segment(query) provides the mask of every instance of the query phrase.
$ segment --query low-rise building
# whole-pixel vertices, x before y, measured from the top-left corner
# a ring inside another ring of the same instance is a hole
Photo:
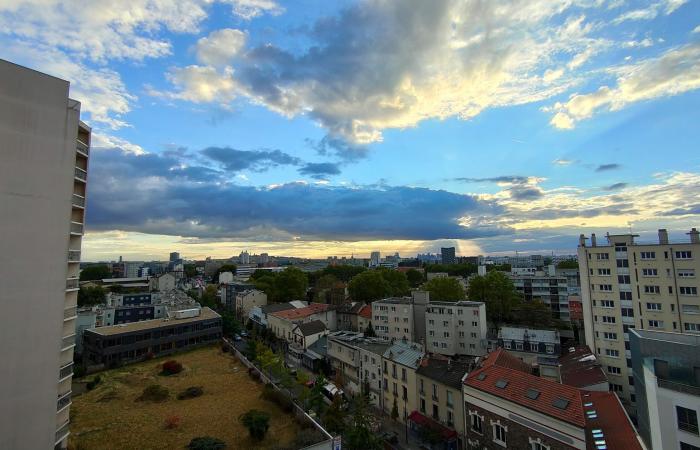
[[[403,423],[407,422],[410,413],[418,409],[418,397],[416,387],[416,371],[422,359],[425,355],[422,345],[404,340],[396,340],[384,353],[382,357],[383,389],[383,403],[382,408],[385,413],[390,415],[395,405],[398,412],[398,420]]]
[[[372,302],[372,323],[376,336],[386,341],[395,340],[404,340],[425,343],[425,313],[429,300],[429,293],[425,291],[412,291],[411,297],[399,297],[389,298]]]
[[[337,331],[327,335],[327,357],[332,368],[336,371],[346,393],[357,395],[369,389],[369,397],[372,404],[379,406],[381,399],[381,382],[382,378],[381,363],[383,354],[390,344],[375,338],[365,338],[362,332]]]
[[[363,305],[361,309],[358,311],[357,322],[357,331],[365,333],[371,324],[372,318],[372,305]]]
[[[526,362],[531,364],[536,363],[538,356],[547,356],[558,357],[561,352],[560,336],[558,330],[543,330],[520,327],[512,327],[504,326],[499,329],[496,344],[497,347],[502,347]]]
[[[159,275],[153,276],[149,279],[150,289],[153,291],[170,291],[176,289],[177,285],[177,280],[176,276],[172,273],[164,273]]]
[[[429,302],[425,311],[426,347],[427,352],[450,356],[461,355],[477,356],[485,354],[487,350],[487,331],[486,310],[484,302],[459,301],[457,302]]]
[[[644,448],[630,420],[616,395],[610,392],[585,391],[530,374],[527,365],[501,348],[485,357],[464,381],[464,398],[467,434],[467,448],[492,449],[512,448],[517,449],[557,450],[570,449],[613,449],[640,450]]]
[[[360,362],[359,372],[362,389],[368,396],[371,405],[381,408],[383,400],[382,381],[383,377],[382,368],[382,357],[384,353],[391,344],[373,338],[371,339],[366,339],[358,343]]]
[[[150,356],[158,356],[188,349],[199,345],[216,342],[222,337],[222,330],[221,316],[209,308],[205,307],[200,310],[193,310],[188,314],[179,314],[172,318],[157,319],[85,330],[83,335],[84,345],[84,359],[88,365],[99,365],[110,366],[132,361],[137,361]]]
[[[249,312],[248,317],[253,323],[255,325],[262,328],[268,328],[268,315],[271,313],[300,308],[307,306],[307,302],[297,301],[282,303],[274,303],[261,306],[253,306]]]
[[[267,319],[268,323],[268,327],[279,339],[283,339],[288,342],[292,342],[292,331],[297,324],[319,320],[331,331],[335,330],[336,322],[335,310],[333,306],[325,304],[313,303],[301,308],[290,309],[269,313]]]
[[[359,311],[363,308],[363,304],[359,302],[353,302],[340,305],[336,310],[337,325],[336,330],[363,331],[358,329],[358,317]]]
[[[250,311],[255,307],[259,307],[267,305],[267,294],[261,290],[255,289],[249,289],[236,293],[235,298],[235,307],[234,311],[236,316],[239,320],[245,321],[249,316]]]
[[[221,285],[219,296],[224,307],[230,311],[236,311],[236,296],[240,293],[255,289],[255,285],[250,283],[238,282],[232,282]]]

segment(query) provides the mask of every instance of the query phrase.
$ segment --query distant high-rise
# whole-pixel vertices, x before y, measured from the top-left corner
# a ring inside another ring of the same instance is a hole
[[[381,255],[379,251],[373,251],[372,253],[371,251],[370,262],[370,267],[375,267],[379,266],[381,258]]]
[[[179,259],[180,261],[180,253],[178,252],[171,252],[169,256],[169,261],[172,262],[177,262]]]
[[[455,264],[456,260],[456,256],[455,247],[450,247],[446,248],[441,248],[441,260],[442,264]]]
[[[0,339],[2,345],[0,373],[0,449],[37,449],[66,448],[69,429],[77,299],[86,199],[86,189],[91,131],[80,119],[80,103],[68,98],[69,82],[0,60],[0,222],[0,298],[4,313],[0,317]]]
[[[239,263],[244,264],[250,264],[250,256],[248,252],[246,251],[244,251],[240,253],[239,258]]]

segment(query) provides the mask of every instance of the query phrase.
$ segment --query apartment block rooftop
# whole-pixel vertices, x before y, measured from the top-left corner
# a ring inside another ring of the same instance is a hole
[[[621,242],[633,246],[635,245],[644,246],[678,244],[700,244],[700,232],[694,226],[689,232],[685,233],[689,238],[683,241],[669,241],[668,229],[658,229],[658,240],[653,242],[647,242],[643,241],[635,242],[635,239],[640,235],[632,233],[612,234],[605,234],[606,243],[599,242],[594,232],[589,239],[584,234],[580,234],[579,241],[579,247],[612,247]],[[587,246],[587,240],[589,241]]]
[[[181,318],[182,319],[165,318],[135,322],[117,325],[93,328],[89,329],[90,332],[104,336],[108,336],[147,330],[154,330],[167,327],[213,319],[221,319],[220,315],[208,307],[202,307],[197,316]]]

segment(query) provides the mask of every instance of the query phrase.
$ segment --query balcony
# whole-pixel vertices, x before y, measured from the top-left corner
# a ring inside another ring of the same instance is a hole
[[[672,390],[681,393],[689,394],[695,396],[700,396],[700,386],[696,386],[688,384],[676,382],[659,378],[657,378],[657,383],[658,387]]]
[[[76,141],[76,147],[77,151],[87,157],[89,156],[89,146],[85,143],[78,139]]]
[[[81,255],[81,251],[79,250],[68,250],[68,253],[67,258],[69,263],[79,263],[80,261]]]
[[[73,194],[72,197],[72,205],[75,207],[80,208],[84,208],[85,206],[85,199],[84,197],[77,194]]]
[[[87,172],[84,170],[76,166],[74,175],[77,180],[84,182],[86,182],[87,178]]]
[[[64,321],[67,320],[73,319],[77,317],[77,308],[76,306],[64,309]]]
[[[67,421],[62,425],[60,426],[56,432],[55,437],[55,444],[57,445],[63,441],[65,440],[69,433],[69,427],[70,423],[71,422]]]
[[[71,222],[70,227],[70,233],[76,235],[82,235],[83,233],[83,224],[79,222]]]
[[[73,362],[70,363],[62,367],[59,372],[59,382],[73,375],[74,371],[73,372],[74,366]]]
[[[61,350],[66,350],[75,346],[76,334],[71,334],[73,335],[67,336],[62,339]]]
[[[68,278],[66,281],[66,290],[70,291],[79,289],[79,279],[76,277],[71,277],[73,278]]]
[[[65,408],[71,404],[71,396],[72,392],[70,391],[58,397],[57,404],[57,411],[60,411]]]

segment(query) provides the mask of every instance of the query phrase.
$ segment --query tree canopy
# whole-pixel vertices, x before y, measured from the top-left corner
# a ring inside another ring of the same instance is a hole
[[[284,271],[276,273],[258,270],[251,277],[257,289],[264,291],[268,297],[268,302],[286,302],[296,300],[302,300],[306,299],[306,293],[308,286],[308,278],[306,274],[299,269],[294,267],[287,267]]]
[[[516,290],[512,282],[503,272],[497,271],[490,271],[484,276],[479,276],[473,277],[470,281],[468,291],[468,299],[475,301],[481,301],[485,302],[488,319],[496,325],[503,323],[509,319],[512,311],[520,302],[520,296]]]
[[[422,284],[424,280],[424,274],[417,270],[412,268],[405,272],[405,274],[410,286],[414,288],[418,287]]]
[[[467,263],[461,264],[426,264],[425,269],[426,273],[446,272],[451,276],[458,276],[467,277],[472,274],[476,274],[478,270],[477,264]]]
[[[218,305],[219,301],[218,300],[218,290],[216,285],[208,284],[204,290],[204,291],[199,299],[199,303],[203,306],[206,306],[215,309]]]
[[[352,300],[367,303],[391,296],[391,286],[379,271],[371,270],[362,273],[354,277],[350,282],[348,288]]]
[[[78,294],[78,298],[77,302],[79,307],[85,306],[89,306],[101,304],[105,303],[106,290],[100,286],[93,287],[80,287]]]
[[[255,440],[260,441],[264,439],[269,428],[270,414],[264,411],[251,409],[239,417],[239,421],[248,429],[250,437]]]
[[[577,260],[566,260],[558,263],[556,267],[558,269],[578,269],[579,265]]]
[[[423,285],[423,289],[430,292],[430,301],[459,301],[465,299],[465,290],[459,281],[454,278],[443,277],[439,278],[434,278]]]
[[[107,265],[101,264],[96,264],[85,267],[81,270],[80,275],[80,281],[84,281],[99,280],[113,277],[112,276],[111,269]]]
[[[196,264],[185,264],[184,267],[184,272],[186,277],[189,278],[194,278],[197,274]]]

